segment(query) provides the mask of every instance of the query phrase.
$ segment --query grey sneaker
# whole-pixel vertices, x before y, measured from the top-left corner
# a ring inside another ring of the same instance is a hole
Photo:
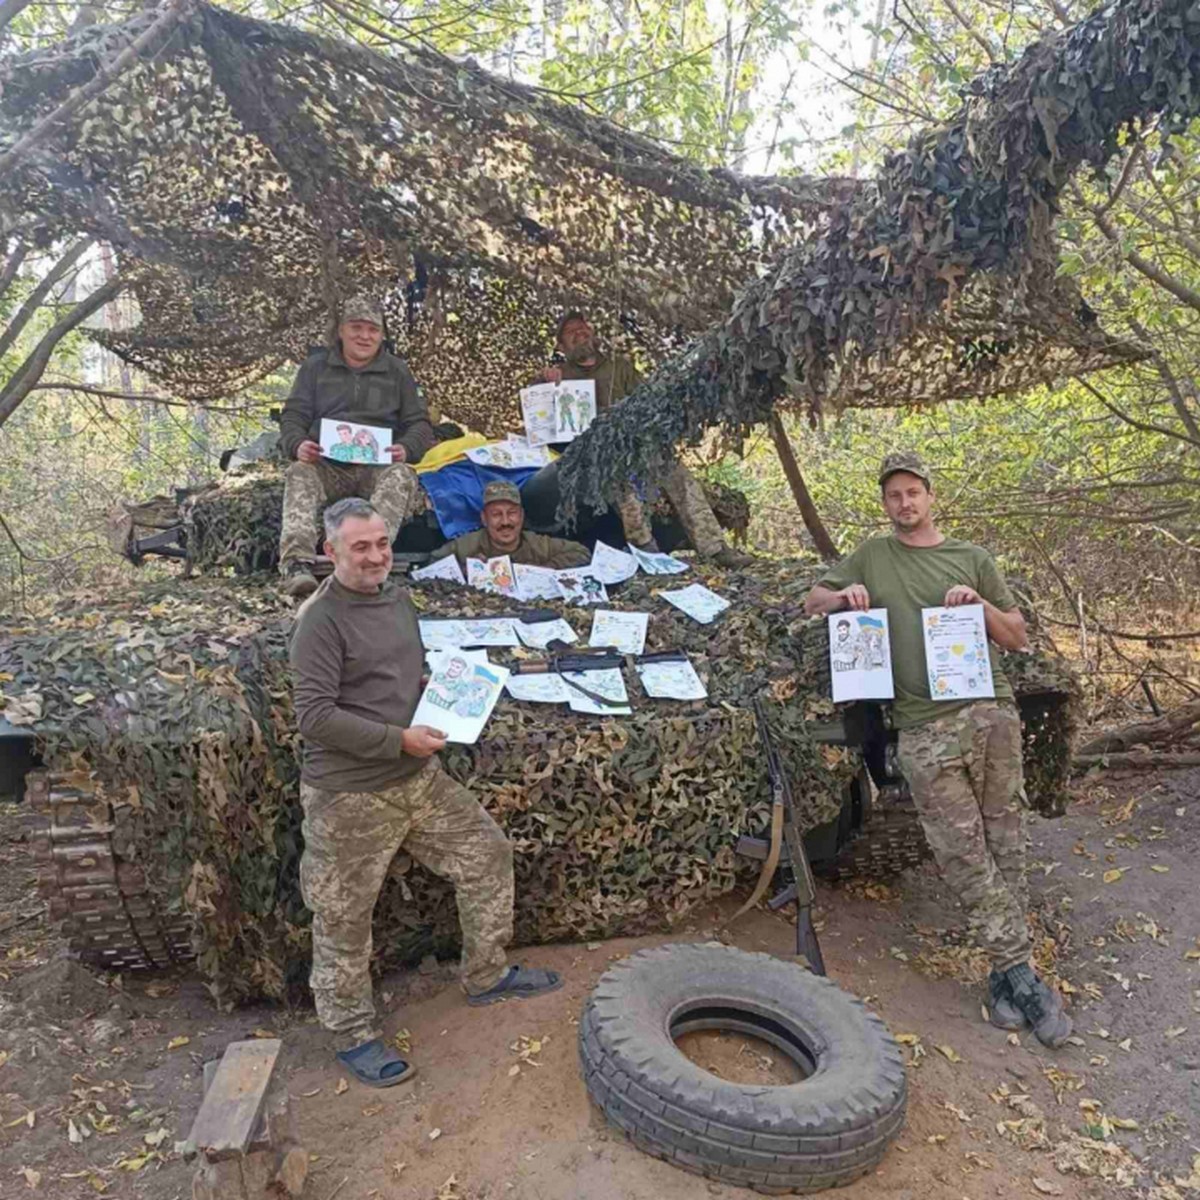
[[[1009,969],[1005,974],[1014,1004],[1025,1016],[1040,1041],[1051,1048],[1060,1047],[1072,1033],[1073,1024],[1065,1012],[1060,995],[1037,976],[1030,964],[1024,963]]]
[[[295,599],[302,599],[312,594],[318,588],[318,583],[312,572],[312,564],[301,559],[288,564],[285,570],[282,589],[285,594]]]
[[[989,974],[987,1004],[990,1022],[998,1028],[1009,1031],[1016,1031],[1025,1027],[1026,1023],[1025,1014],[1015,1005],[1005,973],[994,970]]]

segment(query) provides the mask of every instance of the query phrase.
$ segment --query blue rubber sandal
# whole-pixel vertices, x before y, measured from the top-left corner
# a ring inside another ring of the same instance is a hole
[[[363,1085],[374,1088],[382,1088],[394,1086],[412,1078],[418,1069],[404,1060],[380,1039],[374,1039],[347,1051],[337,1052],[336,1057],[340,1066],[352,1078]]]
[[[468,1005],[481,1006],[512,998],[517,999],[528,998],[557,990],[563,986],[563,980],[559,973],[552,970],[514,965],[493,987],[482,993],[467,996]]]

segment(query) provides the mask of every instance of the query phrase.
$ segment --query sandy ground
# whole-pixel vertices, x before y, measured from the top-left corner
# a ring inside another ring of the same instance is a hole
[[[676,1200],[753,1194],[695,1178],[647,1157],[605,1128],[588,1103],[576,1064],[576,1024],[585,996],[611,961],[665,937],[536,948],[521,959],[564,971],[567,987],[539,1000],[475,1010],[464,1005],[449,966],[392,976],[379,986],[389,1034],[405,1029],[421,1074],[410,1084],[389,1091],[343,1090],[310,1010],[262,1006],[218,1015],[194,976],[95,977],[63,958],[34,891],[19,811],[0,811],[0,1060],[0,1192],[0,1196],[183,1198],[190,1195],[191,1169],[171,1149],[186,1134],[200,1102],[200,1066],[234,1040],[267,1031],[284,1039],[282,1070],[312,1162],[306,1194],[318,1200],[499,1200]],[[964,941],[960,914],[928,867],[884,885],[851,881],[821,886],[819,920],[829,975],[880,1013],[908,1047],[911,1089],[908,1125],[875,1174],[840,1193],[844,1196],[939,1197],[1148,1195],[1168,1200],[1200,1193],[1192,1159],[1200,1152],[1200,897],[1194,864],[1200,845],[1200,771],[1084,782],[1068,818],[1033,824],[1031,884],[1037,901],[1041,959],[1056,969],[1070,997],[1078,1041],[1055,1053],[1025,1034],[1011,1042],[980,1019],[982,960]],[[722,932],[732,906],[700,913],[674,940],[721,937],[745,948],[786,956],[793,951],[793,929],[784,918],[757,911]],[[688,1049],[719,1070],[779,1081],[784,1066],[757,1048],[707,1036]]]

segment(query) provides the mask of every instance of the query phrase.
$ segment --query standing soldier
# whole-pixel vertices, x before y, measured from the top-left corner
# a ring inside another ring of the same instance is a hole
[[[317,588],[313,567],[315,535],[319,515],[326,504],[351,495],[371,500],[383,518],[393,540],[404,522],[421,510],[418,480],[412,467],[436,443],[426,405],[406,363],[383,349],[384,316],[381,305],[369,296],[355,296],[343,304],[335,346],[315,352],[301,365],[281,417],[280,450],[291,463],[285,474],[280,559],[284,590],[293,597],[305,597]],[[354,443],[345,463],[322,458],[319,429],[323,418],[389,429],[391,444],[386,447],[386,465],[369,466],[361,445]]]
[[[601,349],[593,329],[581,312],[571,311],[563,317],[557,328],[557,349],[565,362],[545,368],[541,374],[542,381],[558,383],[564,380],[595,380],[597,414],[620,402],[640,383],[640,375],[627,357]],[[687,468],[676,461],[660,484],[678,516],[699,556],[727,568],[748,566],[754,559],[726,545],[721,528],[699,483]],[[628,541],[638,549],[657,551],[646,508],[631,485],[623,492],[616,505]]]
[[[407,591],[387,581],[392,562],[391,531],[369,502],[351,497],[325,510],[326,549],[335,571],[299,610],[290,649],[298,724],[303,743],[301,794],[305,846],[300,869],[302,893],[313,915],[313,962],[310,981],[321,1025],[335,1036],[338,1063],[357,1080],[372,1087],[392,1086],[412,1076],[415,1070],[383,1041],[374,1007],[370,974],[372,912],[392,860],[400,850],[455,885],[463,940],[461,979],[470,1005],[530,997],[562,986],[557,972],[507,964],[505,950],[514,926],[512,848],[500,829],[469,791],[444,773],[436,756],[446,736],[432,727],[410,725],[420,695],[423,654],[416,613]]]
[[[934,496],[929,472],[915,453],[895,453],[884,458],[879,478],[884,508],[894,528],[891,535],[870,539],[824,575],[805,600],[809,616],[884,606],[888,611],[895,693],[891,722],[899,732],[899,755],[924,829],[942,875],[967,909],[972,927],[993,961],[987,1002],[992,1023],[1009,1031],[1030,1024],[1039,1040],[1050,1047],[1060,1047],[1073,1030],[1059,995],[1034,972],[1026,916],[1027,904],[1021,726],[1011,687],[998,664],[995,646],[1016,651],[1027,647],[1025,623],[1011,591],[990,555],[978,546],[942,535],[932,519]],[[939,702],[931,699],[924,653],[922,608],[983,605],[996,698]]]

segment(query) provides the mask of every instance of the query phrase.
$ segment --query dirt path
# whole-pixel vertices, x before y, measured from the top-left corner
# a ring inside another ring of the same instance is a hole
[[[199,1105],[199,1067],[232,1040],[263,1030],[283,1036],[285,1074],[314,1171],[305,1196],[336,1200],[674,1200],[753,1194],[697,1179],[640,1154],[598,1122],[588,1104],[576,1065],[576,1022],[584,997],[610,961],[665,937],[532,949],[523,958],[564,971],[568,986],[540,1000],[473,1011],[464,1005],[447,967],[385,979],[388,1033],[407,1028],[419,1077],[393,1091],[337,1090],[338,1079],[310,1011],[261,1007],[217,1015],[195,978],[97,978],[59,957],[32,891],[17,814],[9,808],[0,821],[0,1056],[0,1196],[183,1198],[190,1194],[190,1168],[172,1152]],[[844,883],[821,889],[821,938],[831,976],[883,1015],[912,1058],[909,1124],[875,1175],[839,1193],[846,1197],[1088,1196],[1147,1193],[1158,1177],[1188,1177],[1200,1140],[1200,960],[1184,957],[1200,936],[1200,897],[1193,868],[1200,840],[1200,772],[1081,788],[1070,817],[1034,826],[1032,884],[1047,933],[1041,957],[1055,963],[1070,992],[1080,1042],[1050,1054],[1024,1034],[1015,1046],[979,1018],[982,959],[964,945],[959,918],[931,870],[913,872],[890,886]],[[731,941],[784,957],[793,950],[791,924],[765,912],[739,921]],[[718,933],[725,910],[704,913],[676,938],[708,938]],[[727,1063],[734,1048],[710,1045],[709,1052]],[[1080,1138],[1086,1123],[1107,1142]]]

